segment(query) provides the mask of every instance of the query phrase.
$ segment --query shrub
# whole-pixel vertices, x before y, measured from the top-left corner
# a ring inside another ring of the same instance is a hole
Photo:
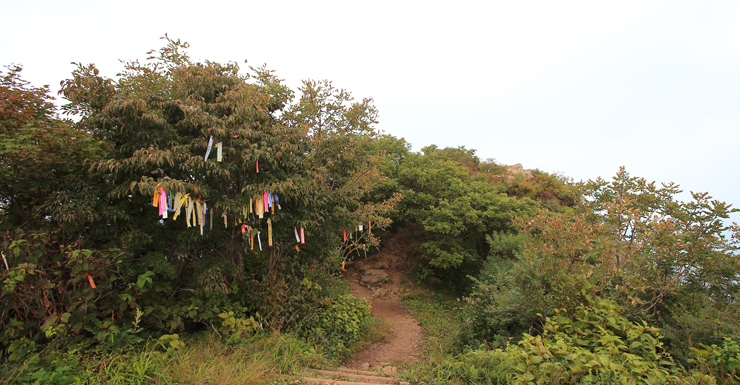
[[[723,345],[720,348],[716,345],[707,346],[702,344],[702,349],[691,348],[693,358],[689,361],[703,374],[707,374],[716,378],[720,383],[733,384],[740,382],[740,347],[737,342],[730,338],[725,338]]]
[[[455,369],[464,381],[476,383],[480,380],[490,383],[500,383],[505,376],[508,383],[601,383],[650,384],[665,383],[678,379],[670,373],[674,366],[671,357],[664,352],[658,329],[650,326],[631,322],[621,314],[625,310],[611,300],[587,298],[576,310],[572,318],[568,317],[566,309],[556,310],[554,316],[546,318],[543,334],[535,336],[525,334],[521,341],[506,348],[483,352],[469,352],[461,357],[462,365]],[[486,373],[492,369],[495,373]]]
[[[312,344],[317,345],[332,356],[338,356],[347,354],[351,345],[360,340],[369,326],[371,317],[370,305],[365,298],[358,298],[349,294],[325,299],[311,312],[306,312],[307,318],[297,322],[295,328],[298,333]]]

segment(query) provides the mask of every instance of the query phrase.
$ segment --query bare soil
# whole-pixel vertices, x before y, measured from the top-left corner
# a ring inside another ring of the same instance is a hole
[[[402,283],[409,265],[407,251],[393,238],[383,248],[381,252],[372,257],[349,264],[344,276],[351,288],[353,294],[358,297],[366,298],[372,306],[372,313],[389,324],[391,332],[384,339],[369,346],[348,359],[344,366],[348,368],[356,369],[381,368],[390,364],[405,361],[415,362],[420,360],[423,352],[423,334],[418,322],[403,306],[399,299],[407,290]],[[362,283],[362,279],[367,270],[383,270],[389,277],[375,284]]]

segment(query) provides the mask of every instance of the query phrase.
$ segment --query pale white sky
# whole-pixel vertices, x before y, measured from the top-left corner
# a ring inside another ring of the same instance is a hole
[[[96,63],[103,74],[112,77],[122,68],[118,60],[144,59],[146,50],[162,46],[158,38],[165,34],[191,43],[190,55],[196,60],[229,61],[259,65],[264,63],[295,88],[302,79],[329,79],[358,98],[373,97],[380,112],[380,129],[410,142],[416,150],[430,144],[476,148],[481,159],[492,157],[504,164],[522,163],[524,167],[562,173],[577,180],[613,176],[622,164],[634,175],[661,182],[675,181],[686,190],[708,191],[712,196],[740,207],[739,154],[736,148],[740,138],[740,1],[464,1],[450,2],[416,1],[164,1],[0,0],[3,17],[0,29],[0,65],[16,63],[24,66],[23,76],[35,85],[50,84],[54,92],[75,67],[69,62]]]

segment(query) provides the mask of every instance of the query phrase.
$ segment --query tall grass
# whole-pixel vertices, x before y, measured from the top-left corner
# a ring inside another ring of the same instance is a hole
[[[411,292],[401,299],[408,310],[420,322],[425,340],[425,359],[418,363],[403,365],[401,375],[414,384],[456,384],[460,383],[450,366],[455,366],[454,356],[462,350],[460,337],[462,330],[463,321],[461,312],[457,307],[461,304],[454,298],[417,286],[412,288]]]
[[[418,287],[414,287],[411,292],[402,298],[403,303],[412,315],[417,318],[425,336],[425,355],[431,362],[438,362],[447,356],[460,352],[461,348],[460,339],[462,328],[462,315],[457,307],[461,304],[453,298]]]
[[[334,361],[317,352],[314,347],[290,334],[267,334],[241,338],[221,338],[214,333],[204,332],[185,339],[185,346],[176,350],[159,343],[152,343],[143,348],[129,349],[112,354],[89,352],[83,355],[77,351],[62,352],[58,350],[37,365],[18,370],[2,384],[105,384],[109,385],[126,384],[207,384],[211,385],[262,384],[279,383],[287,375],[299,372],[306,367],[328,367],[333,365]]]

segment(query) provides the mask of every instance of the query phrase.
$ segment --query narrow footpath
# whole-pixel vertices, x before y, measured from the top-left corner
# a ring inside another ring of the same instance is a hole
[[[424,349],[422,332],[417,320],[402,306],[398,298],[406,293],[404,286],[400,284],[409,265],[406,252],[395,239],[391,239],[383,248],[381,252],[375,256],[348,264],[344,276],[354,295],[368,300],[372,307],[372,313],[386,323],[390,331],[385,338],[358,352],[340,367],[333,370],[306,369],[297,379],[303,383],[326,385],[365,385],[388,384],[409,385],[396,376],[398,365],[407,362],[416,362],[421,359]]]
[[[423,353],[423,334],[417,320],[404,308],[398,297],[405,294],[405,290],[400,283],[404,277],[406,264],[403,251],[395,240],[391,240],[383,248],[381,252],[373,257],[351,263],[344,275],[355,296],[365,298],[370,302],[373,314],[388,323],[391,331],[388,336],[360,351],[348,360],[344,366],[351,369],[372,370],[405,361],[416,362],[420,360]]]

